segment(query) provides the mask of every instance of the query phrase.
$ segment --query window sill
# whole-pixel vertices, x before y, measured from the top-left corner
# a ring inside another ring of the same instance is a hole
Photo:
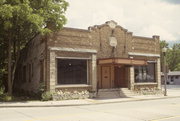
[[[80,88],[93,87],[91,85],[83,84],[68,84],[70,85],[66,84],[68,85],[56,85],[55,88]]]
[[[134,83],[134,85],[157,85],[159,83],[155,82],[148,82],[150,83],[147,82],[145,83]]]

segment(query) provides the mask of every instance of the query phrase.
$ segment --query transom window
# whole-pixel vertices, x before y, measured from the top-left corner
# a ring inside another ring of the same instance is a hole
[[[57,74],[58,80],[58,84],[87,84],[87,60],[79,59],[58,59],[57,62],[57,66],[58,68],[57,67],[58,76]]]
[[[135,81],[136,83],[141,82],[155,82],[155,63],[148,63],[148,65],[146,66],[135,66]]]

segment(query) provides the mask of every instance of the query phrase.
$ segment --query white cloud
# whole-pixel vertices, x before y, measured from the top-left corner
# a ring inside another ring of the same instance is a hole
[[[160,35],[162,40],[163,39],[168,41],[179,40],[180,40],[180,32],[179,34],[180,28],[180,4],[178,4],[166,2],[162,0],[95,0],[66,0],[68,1],[70,5],[69,7],[66,15],[68,20],[68,24],[65,26],[71,27],[87,29],[88,26],[90,26],[102,24],[107,21],[112,20],[116,21],[119,25],[125,28],[134,33],[134,35],[145,36]]]
[[[143,35],[147,35],[148,37],[149,33],[152,33],[152,35],[162,35],[164,36],[161,36],[161,40],[166,40],[166,39],[171,41],[172,40],[176,40],[176,37],[172,34],[170,34],[172,33],[168,31],[159,26],[150,25],[150,26],[144,28],[140,31],[138,32],[142,35],[143,33]]]

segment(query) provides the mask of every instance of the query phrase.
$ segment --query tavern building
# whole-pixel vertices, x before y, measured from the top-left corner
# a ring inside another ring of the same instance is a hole
[[[132,32],[130,32],[117,24],[117,23],[113,21],[109,21],[104,24],[100,25],[96,25],[88,28],[88,30],[64,27],[63,29],[57,32],[52,33],[47,36],[43,36],[39,35],[29,42],[26,46],[21,53],[21,56],[19,60],[18,69],[16,72],[15,84],[15,88],[22,89],[28,91],[37,91],[41,83],[44,83],[47,91],[55,92],[59,90],[86,90],[90,92],[95,94],[99,89],[103,89],[126,88],[133,91],[135,90],[139,90],[142,88],[157,89],[161,89],[160,60],[160,43],[159,36],[152,36],[152,38],[138,36],[134,36]]]

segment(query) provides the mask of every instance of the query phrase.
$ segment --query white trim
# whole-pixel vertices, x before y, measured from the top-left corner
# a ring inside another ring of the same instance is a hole
[[[49,47],[49,50],[54,51],[61,51],[74,52],[87,53],[97,53],[97,50],[92,49],[88,49],[74,48],[69,48],[55,47]]]
[[[160,57],[160,55],[159,54],[155,54],[145,53],[138,53],[132,52],[128,52],[129,55],[140,56],[153,57]]]
[[[87,58],[75,57],[56,57],[56,59],[74,59],[87,60],[91,60],[91,58]]]
[[[134,85],[157,85],[159,83],[155,82],[143,82],[145,83],[141,82],[139,83],[135,82]]]
[[[146,62],[150,63],[157,63],[157,61],[153,61],[152,62],[151,60]]]
[[[85,84],[60,84],[62,85],[58,84],[54,86],[56,87],[54,88],[76,88],[83,87],[81,88],[87,87],[91,87],[91,85]]]

